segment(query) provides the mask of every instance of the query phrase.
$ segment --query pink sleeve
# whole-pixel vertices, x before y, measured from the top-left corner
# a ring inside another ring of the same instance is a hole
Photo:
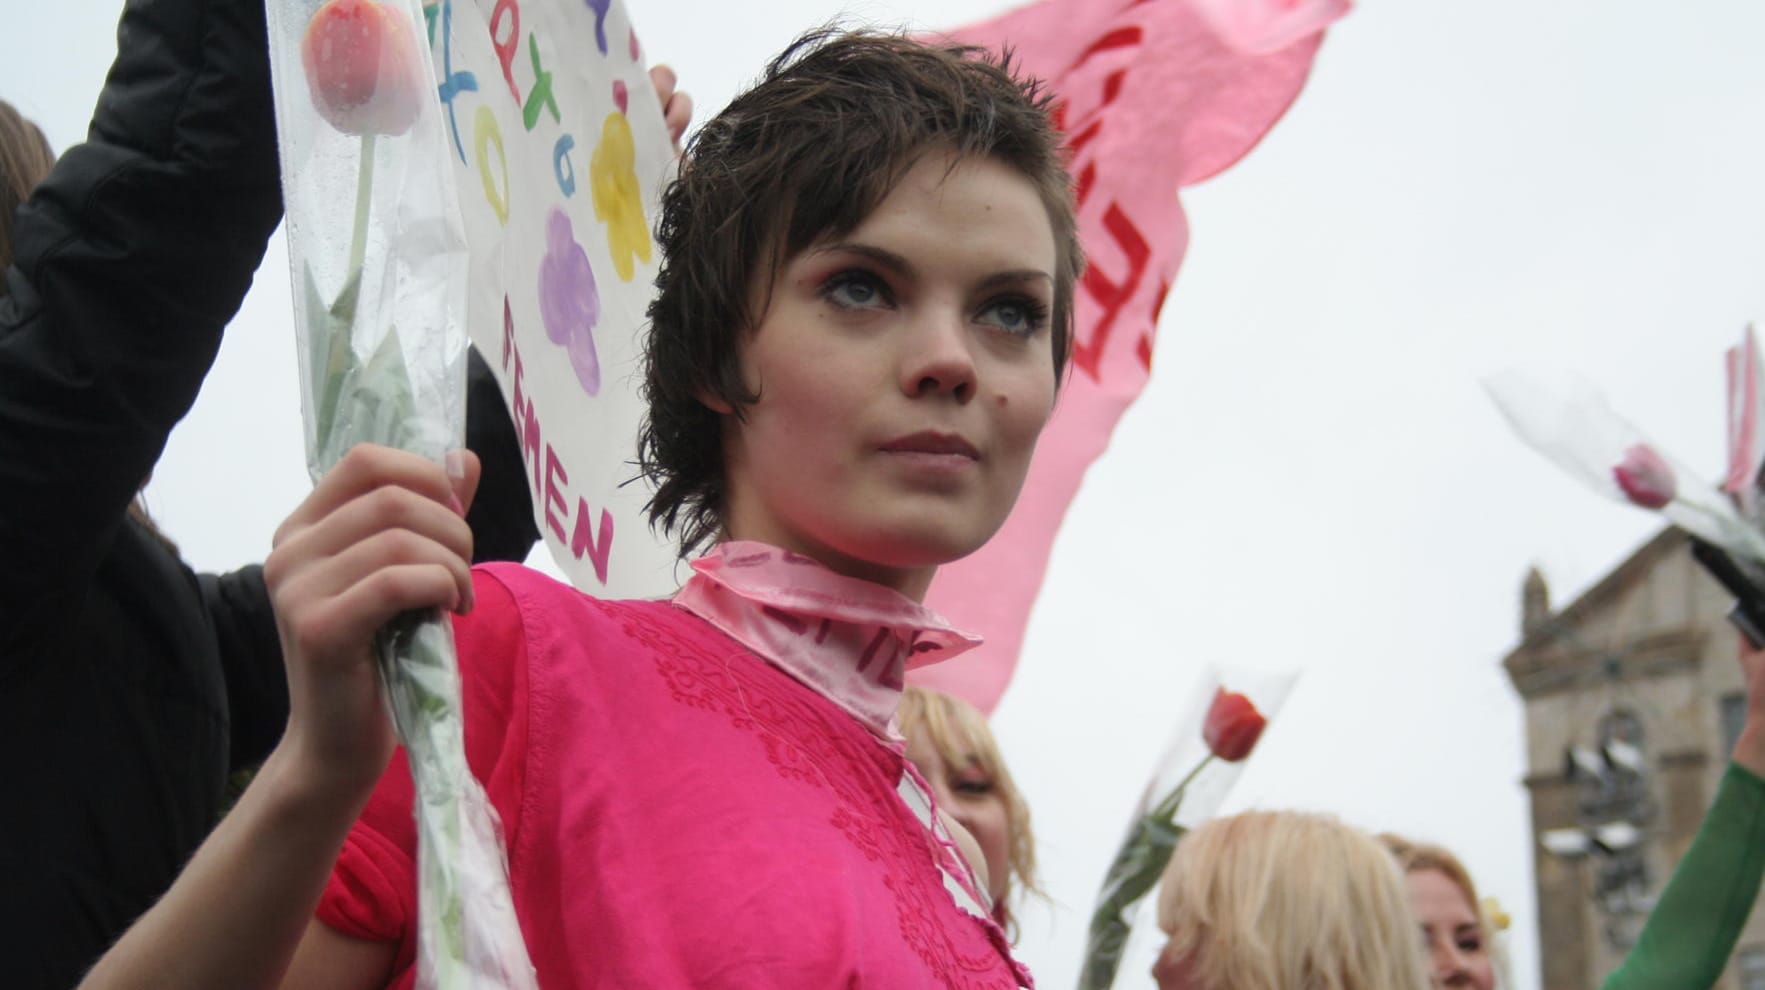
[[[524,630],[516,600],[493,567],[474,569],[475,608],[470,615],[453,617],[453,625],[461,672],[467,763],[485,788],[504,825],[505,836],[511,846],[517,830],[526,729],[526,653]],[[413,787],[405,751],[397,749],[370,801],[348,835],[316,911],[316,918],[338,931],[356,937],[400,943],[394,972],[402,972],[415,963],[416,937],[416,827],[412,811]]]

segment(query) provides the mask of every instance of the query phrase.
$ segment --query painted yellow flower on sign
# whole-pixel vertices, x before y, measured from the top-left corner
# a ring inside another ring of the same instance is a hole
[[[614,112],[606,117],[600,142],[592,154],[590,164],[594,213],[596,218],[606,225],[609,250],[617,276],[628,283],[634,277],[636,259],[648,263],[652,255],[651,240],[643,211],[641,191],[635,171],[635,146],[628,121],[622,113]]]

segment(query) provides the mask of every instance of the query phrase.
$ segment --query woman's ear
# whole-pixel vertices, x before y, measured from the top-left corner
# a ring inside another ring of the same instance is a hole
[[[708,409],[720,415],[733,415],[735,411],[733,406],[720,394],[709,389],[700,388],[695,394],[695,398]]]

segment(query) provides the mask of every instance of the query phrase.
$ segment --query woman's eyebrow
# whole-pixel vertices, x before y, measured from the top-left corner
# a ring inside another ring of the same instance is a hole
[[[911,276],[915,273],[912,264],[903,256],[879,247],[859,242],[840,242],[827,245],[814,251],[815,255],[834,253],[842,253],[853,254],[868,258],[902,276]]]
[[[811,253],[815,255],[838,253],[852,254],[867,258],[901,276],[911,278],[916,273],[912,263],[904,256],[877,246],[860,242],[838,242],[826,245]],[[1053,275],[1039,269],[1027,268],[1006,270],[990,274],[981,280],[977,287],[982,289],[1040,281],[1053,284]]]
[[[1049,273],[1034,269],[1019,269],[995,273],[983,278],[979,284],[979,288],[988,288],[1005,284],[1021,284],[1027,282],[1042,281],[1052,284],[1053,278]]]

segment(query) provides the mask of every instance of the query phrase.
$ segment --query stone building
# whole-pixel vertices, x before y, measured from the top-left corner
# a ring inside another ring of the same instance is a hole
[[[1542,576],[1532,571],[1523,590],[1521,641],[1503,662],[1524,702],[1527,738],[1527,771],[1534,844],[1543,990],[1592,990],[1619,963],[1674,866],[1691,841],[1712,798],[1745,713],[1743,684],[1736,659],[1736,634],[1725,618],[1733,598],[1692,560],[1686,535],[1673,527],[1658,534],[1575,601],[1553,612]],[[1765,990],[1765,912],[1755,910],[1717,990]]]

